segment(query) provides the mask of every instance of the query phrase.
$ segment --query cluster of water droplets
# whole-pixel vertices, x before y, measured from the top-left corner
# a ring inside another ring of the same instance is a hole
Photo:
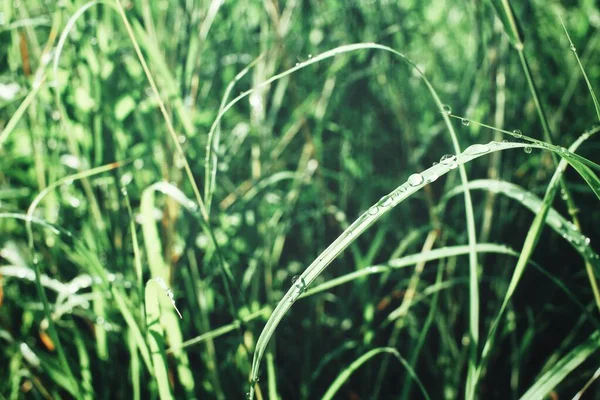
[[[172,291],[167,285],[163,278],[161,277],[157,277],[153,279],[156,281],[155,282],[164,290],[167,296],[170,300],[175,310],[180,318],[182,318],[182,316],[177,307],[175,303],[174,297],[174,293]]]
[[[447,154],[443,156],[442,156],[440,160],[440,164],[452,170],[452,169],[456,169],[458,165],[457,162],[457,156],[452,154]]]

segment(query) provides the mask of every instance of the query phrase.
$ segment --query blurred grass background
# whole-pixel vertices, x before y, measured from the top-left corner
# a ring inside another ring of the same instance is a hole
[[[187,161],[199,188],[205,193],[207,137],[231,82],[235,83],[226,102],[274,75],[340,45],[374,41],[402,52],[422,70],[454,114],[543,140],[542,126],[519,59],[491,2],[474,0],[425,2],[381,0],[150,1],[122,2],[186,158],[179,154],[114,2],[7,0],[0,5],[0,214],[0,394],[4,398],[157,398],[242,398],[247,390],[253,347],[270,311],[298,274],[362,212],[417,171],[425,169],[453,149],[442,118],[417,72],[389,53],[369,49],[343,54],[308,66],[253,93],[223,114],[211,148],[217,159],[214,192],[206,202],[208,222],[201,215],[184,168]],[[463,397],[468,359],[468,263],[466,255],[427,262],[418,280],[415,300],[398,325],[386,319],[403,301],[413,268],[362,278],[299,301],[280,325],[263,367],[261,398],[320,398],[340,372],[370,349],[391,345],[410,362],[432,399]],[[543,373],[596,329],[596,307],[583,261],[564,237],[546,229],[532,258],[571,291],[589,311],[588,315],[554,283],[532,268],[526,272],[510,305],[478,393],[478,398],[519,398]],[[600,9],[594,1],[549,1],[513,2],[529,63],[555,144],[566,147],[597,122],[593,103],[560,21],[562,16],[592,86],[599,80]],[[397,207],[344,251],[316,283],[409,254],[467,242],[463,203],[454,197],[443,210],[435,207],[445,193],[461,184],[453,171]],[[472,191],[478,241],[503,244],[519,252],[533,217],[520,203],[489,191]],[[542,198],[554,168],[547,152],[505,151],[467,164],[469,180],[488,178],[509,181]],[[364,364],[336,395],[341,399],[420,398],[421,393],[399,362],[380,356]],[[503,254],[480,254],[481,330],[486,333],[507,289],[516,259]],[[567,169],[565,180],[579,212],[583,233],[594,247],[600,232],[600,212],[596,198],[577,174]],[[161,299],[164,328],[146,323],[153,307],[146,280],[162,276],[183,316],[182,320]],[[554,390],[559,399],[575,395],[592,377],[600,359],[594,352]],[[461,146],[503,139],[498,132],[455,120]],[[45,194],[35,211],[31,246],[24,216],[38,194]],[[599,141],[591,138],[577,153],[597,161]],[[156,351],[199,337],[194,344],[159,356]],[[558,198],[552,205],[567,217],[566,204]],[[37,290],[34,281],[36,267],[45,276]],[[599,393],[594,382],[586,395]],[[263,309],[258,318],[241,320]],[[39,296],[43,285],[48,301]]]

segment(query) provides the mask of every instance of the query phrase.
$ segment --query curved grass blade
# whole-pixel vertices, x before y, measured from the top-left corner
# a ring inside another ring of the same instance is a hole
[[[570,146],[569,151],[561,149],[557,154],[563,157],[554,173],[548,186],[543,200],[541,206],[537,212],[525,239],[521,253],[499,311],[490,328],[482,353],[480,365],[478,367],[476,379],[480,378],[485,368],[485,364],[490,354],[495,338],[496,332],[508,304],[513,295],[539,239],[544,224],[561,181],[562,175],[566,167],[567,162],[571,165],[579,172],[585,165],[573,160],[573,152],[591,136],[587,133],[582,135]],[[555,152],[557,147],[546,144],[543,147],[551,149]],[[586,181],[588,185],[592,186],[588,180],[593,176],[597,181],[598,179],[593,173]],[[595,189],[600,193],[600,180]]]
[[[210,213],[212,198],[215,188],[218,158],[215,149],[218,149],[220,136],[219,125],[216,125],[215,128],[210,130],[207,138],[205,162],[205,194],[204,198],[206,206],[207,212]],[[241,79],[263,58],[264,54],[261,54],[237,74],[234,78],[227,86],[219,108],[219,112],[222,111],[225,106],[236,83]]]
[[[573,371],[591,355],[600,349],[600,331],[595,331],[590,337],[578,346],[574,348],[538,379],[534,385],[529,388],[525,394],[519,399],[524,400],[535,400],[543,398],[561,382],[567,375]]]
[[[310,65],[341,54],[364,49],[370,49],[388,52],[398,57],[416,71],[425,84],[443,118],[450,135],[455,153],[460,153],[461,149],[455,132],[448,115],[447,108],[442,103],[432,84],[414,62],[405,55],[387,46],[374,43],[357,43],[338,47],[320,54],[308,60],[298,64],[294,67],[272,77],[239,95],[221,109],[214,121],[209,132],[209,137],[219,125],[221,119],[225,112],[242,99],[276,81]],[[465,187],[464,195],[468,241],[471,250],[469,258],[470,274],[470,313],[469,328],[471,339],[471,359],[469,365],[469,377],[474,376],[477,353],[476,349],[478,345],[479,331],[479,292],[477,278],[477,257],[475,249],[476,237],[473,208],[470,193]],[[466,171],[462,165],[458,163],[459,175],[464,187],[468,181]]]
[[[562,152],[557,146],[506,142],[491,142],[487,144],[475,144],[470,146],[463,152],[452,158],[452,163],[439,163],[418,174],[412,174],[406,182],[387,195],[383,197],[367,211],[360,216],[328,247],[313,261],[299,277],[279,302],[262,331],[257,342],[253,360],[251,378],[253,382],[258,379],[260,363],[268,343],[280,322],[296,300],[306,291],[308,287],[325,269],[332,261],[367,229],[395,206],[431,182],[444,175],[458,166],[495,151],[520,148],[533,147],[552,151],[560,155],[570,162],[575,162],[571,152]],[[249,398],[253,398],[253,387],[251,387]],[[561,170],[565,168],[563,163]]]
[[[388,264],[371,266],[330,280],[307,290],[299,298],[305,298],[320,293],[362,277],[390,272],[394,270],[412,266],[420,261],[428,261],[468,254],[470,250],[468,245],[462,245],[436,249],[391,260]],[[209,339],[218,337],[237,329],[240,325],[239,320],[230,324],[225,325],[192,339],[183,342],[181,347],[188,347],[202,342]],[[488,243],[478,243],[476,248],[478,252],[483,253],[506,254],[506,255],[519,256],[516,252],[503,245]],[[264,316],[272,310],[271,306],[267,306],[241,319],[244,323]],[[169,353],[176,350],[172,347],[166,351]]]
[[[365,363],[374,357],[379,354],[385,353],[393,355],[404,367],[420,388],[424,398],[429,400],[430,398],[422,383],[418,378],[414,371],[406,361],[395,348],[384,347],[382,348],[377,348],[369,351],[357,359],[341,372],[331,385],[322,398],[324,400],[331,400],[344,383],[346,382],[353,373]]]
[[[568,242],[585,260],[594,266],[600,274],[600,260],[598,254],[589,245],[589,239],[579,231],[575,225],[557,212],[554,208],[550,208],[546,218],[545,223]],[[475,190],[489,190],[495,193],[499,193],[515,200],[534,213],[538,213],[541,209],[543,201],[534,194],[515,184],[503,181],[486,179],[469,181],[469,188]],[[449,198],[459,193],[463,189],[460,187],[456,187],[445,194],[439,207],[443,207]]]

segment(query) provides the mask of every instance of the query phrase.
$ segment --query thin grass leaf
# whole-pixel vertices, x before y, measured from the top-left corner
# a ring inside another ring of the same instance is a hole
[[[374,357],[380,354],[385,353],[393,355],[403,366],[407,371],[407,372],[415,381],[419,387],[425,399],[430,399],[430,398],[424,386],[417,376],[412,368],[398,352],[395,348],[384,347],[382,348],[377,348],[369,351],[357,359],[342,371],[330,386],[322,398],[324,400],[329,400],[333,398],[342,386],[358,368]]]
[[[536,383],[528,389],[526,393],[521,396],[520,400],[537,400],[543,398],[559,384],[582,363],[590,356],[600,349],[600,332],[596,331],[590,335],[588,339],[573,349],[556,363],[554,366],[544,373],[541,377],[537,379]]]
[[[147,328],[147,338],[154,368],[154,375],[158,388],[161,400],[173,399],[168,374],[168,367],[165,350],[165,338],[163,329],[161,325],[161,310],[159,298],[165,297],[163,291],[154,280],[147,281],[145,292],[146,324]]]
[[[506,308],[524,272],[526,266],[536,246],[561,180],[562,174],[566,168],[567,162],[573,166],[578,172],[585,167],[588,172],[590,170],[579,162],[574,162],[571,155],[583,142],[589,138],[589,134],[584,134],[575,142],[570,146],[569,151],[558,151],[557,153],[563,157],[549,183],[543,200],[530,227],[522,248],[521,254],[518,260],[506,293],[502,302],[500,309],[491,326],[482,352],[481,361],[477,373],[477,380],[481,377],[495,340],[495,335]],[[556,152],[556,148],[552,149]]]
[[[421,173],[411,175],[406,182],[390,193],[382,198],[348,227],[337,239],[314,260],[298,278],[280,301],[267,322],[257,342],[252,365],[252,379],[256,381],[258,377],[260,362],[269,341],[280,322],[296,300],[307,290],[310,285],[338,255],[360,236],[363,232],[394,207],[429,183],[436,180],[458,166],[495,151],[531,147],[549,150],[562,155],[567,161],[567,156],[556,146],[507,142],[491,142],[487,144],[475,144],[470,146],[463,152],[452,158],[452,166],[448,162],[436,164]],[[533,237],[525,243],[524,248],[531,248]],[[510,297],[516,285],[513,281],[513,286],[508,288]],[[524,267],[522,255],[519,263],[521,271]],[[489,342],[484,351],[485,356],[489,351]],[[539,211],[545,215],[550,204],[546,204],[546,211]],[[251,388],[249,397],[253,397],[253,388]],[[566,161],[559,167],[564,169]],[[568,156],[569,161],[573,161],[573,157]],[[519,276],[517,271],[514,276]],[[477,369],[479,374],[482,369]],[[556,186],[552,186],[556,191]]]
[[[592,98],[598,120],[600,120],[600,104],[598,101],[590,81],[589,80],[587,74],[584,69],[580,59],[578,55],[576,47],[572,41],[564,22],[559,15],[559,19],[562,26],[566,35],[570,45],[570,49],[571,49],[577,61],[578,65],[586,83],[589,92]]]
[[[585,260],[593,265],[600,274],[600,260],[597,253],[589,245],[589,239],[582,233],[578,230],[576,226],[561,215],[554,208],[550,208],[544,223],[568,242]],[[484,179],[469,182],[469,188],[475,190],[487,190],[504,195],[516,201],[534,213],[536,213],[541,209],[543,201],[539,197],[519,186],[509,182],[494,180]],[[463,189],[460,187],[455,187],[445,194],[439,206],[440,209],[444,207],[449,198],[459,193]]]

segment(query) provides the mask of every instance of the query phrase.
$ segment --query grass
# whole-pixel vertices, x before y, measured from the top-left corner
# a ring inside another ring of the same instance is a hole
[[[600,232],[597,123],[600,111],[594,90],[600,76],[595,48],[600,10],[589,2],[434,2],[350,1],[180,2],[70,1],[53,4],[29,0],[0,5],[0,254],[0,363],[0,398],[283,398],[583,398],[597,389],[599,351],[600,260],[594,247]]]

